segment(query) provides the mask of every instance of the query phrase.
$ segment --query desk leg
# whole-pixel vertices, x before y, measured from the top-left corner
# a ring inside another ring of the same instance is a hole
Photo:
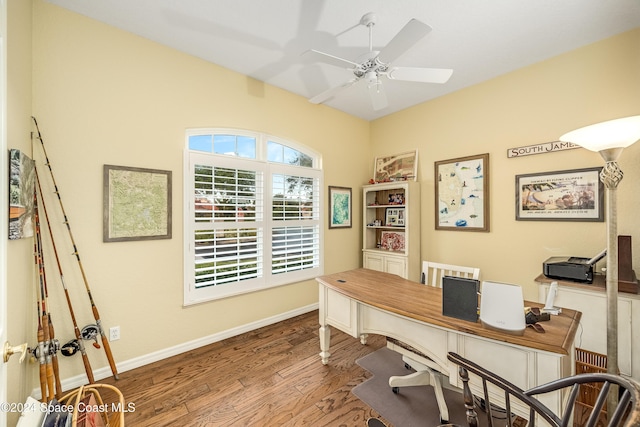
[[[329,325],[322,325],[319,330],[320,345],[321,351],[319,354],[324,365],[328,364],[330,354],[329,349],[330,341],[330,337],[331,331]]]
[[[368,334],[361,334],[360,337],[360,341],[362,345],[366,345],[367,344]]]

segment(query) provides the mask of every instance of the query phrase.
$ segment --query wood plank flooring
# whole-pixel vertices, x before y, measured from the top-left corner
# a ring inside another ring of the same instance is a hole
[[[351,393],[351,389],[371,375],[354,363],[357,359],[384,346],[384,337],[372,335],[364,347],[358,340],[332,328],[331,357],[329,365],[322,365],[319,355],[318,312],[314,311],[300,316],[228,339],[133,370],[121,373],[117,381],[111,378],[100,381],[117,386],[124,395],[126,402],[135,404],[135,411],[125,414],[126,427],[197,426],[365,426],[368,417],[383,418]]]

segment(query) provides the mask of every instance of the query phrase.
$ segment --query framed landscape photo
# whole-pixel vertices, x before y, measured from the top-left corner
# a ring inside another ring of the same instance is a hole
[[[13,240],[32,237],[34,234],[34,214],[35,210],[34,195],[36,191],[36,175],[35,162],[20,150],[14,149],[9,149],[9,158],[10,167],[9,175],[9,231],[8,236],[9,240]]]
[[[103,242],[109,242],[162,239],[170,239],[172,235],[172,224],[171,207],[172,193],[171,189],[172,179],[171,171],[120,166],[104,165],[103,170]]]
[[[417,181],[417,150],[407,152],[388,156],[376,157],[374,163],[374,182],[384,182],[408,180]]]
[[[343,187],[329,186],[329,228],[348,228],[352,227],[352,188]]]
[[[490,176],[489,171],[489,153],[435,162],[435,230],[477,231],[488,232],[490,228],[489,187]]]
[[[515,184],[516,190],[516,220],[523,221],[581,221],[604,222],[604,185],[599,178],[601,167],[517,175]]]

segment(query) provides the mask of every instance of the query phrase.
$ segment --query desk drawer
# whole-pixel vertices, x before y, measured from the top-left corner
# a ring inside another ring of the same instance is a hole
[[[369,333],[389,336],[397,339],[417,349],[429,357],[441,367],[444,373],[449,363],[447,359],[448,345],[448,332],[441,328],[423,323],[408,321],[405,317],[384,311],[365,305],[361,305],[359,315],[360,333]]]

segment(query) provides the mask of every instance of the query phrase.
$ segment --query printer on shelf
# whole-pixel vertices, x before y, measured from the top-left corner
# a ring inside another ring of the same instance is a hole
[[[592,258],[570,257],[552,257],[546,260],[543,264],[543,274],[548,277],[563,280],[570,280],[588,283],[593,283],[593,269],[595,264],[606,255],[606,249]]]

